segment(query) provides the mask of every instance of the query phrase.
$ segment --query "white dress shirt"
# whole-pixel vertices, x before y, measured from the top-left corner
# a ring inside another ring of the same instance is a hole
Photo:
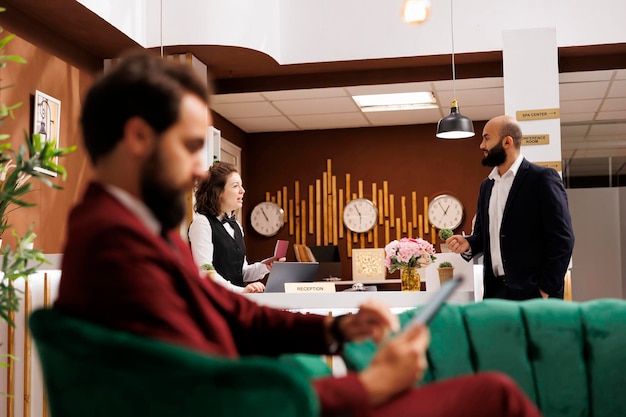
[[[196,264],[200,267],[205,264],[213,264],[213,259],[214,247],[212,239],[212,229],[211,224],[206,216],[194,213],[194,217],[189,229],[189,240],[191,244],[192,255]],[[243,273],[243,278],[244,282],[253,282],[262,279],[269,271],[266,265],[260,262],[252,264],[248,264],[247,259],[244,254]],[[242,292],[244,288],[235,285],[221,276],[219,273],[216,273],[216,282],[217,282],[236,292]],[[224,223],[223,226],[228,233],[234,238],[234,230],[229,223]],[[241,230],[243,235],[243,227],[238,223]]]
[[[495,276],[504,276],[504,270],[500,242],[500,232],[504,209],[515,177],[524,157],[520,154],[508,171],[501,176],[499,175],[497,167],[495,166],[487,178],[495,181],[492,190],[489,202],[489,222],[490,252],[493,272]]]

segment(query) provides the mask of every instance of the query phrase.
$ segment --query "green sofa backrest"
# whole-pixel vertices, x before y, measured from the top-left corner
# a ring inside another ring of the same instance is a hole
[[[520,301],[491,300],[463,305],[446,304],[430,325],[432,341],[428,351],[429,368],[422,382],[426,383],[469,373],[492,370],[502,371],[512,377],[538,406],[546,417],[609,417],[626,416],[626,397],[623,393],[626,388],[626,301],[618,299],[604,299],[572,304],[557,299]],[[371,341],[348,344],[342,356],[349,369],[362,370],[373,357],[376,347]],[[419,308],[401,314],[400,318],[403,325],[417,312]]]
[[[285,366],[280,360],[268,358],[238,359],[234,360],[205,355],[173,345],[102,327],[67,316],[53,309],[40,309],[31,314],[29,324],[40,358],[52,417],[89,417],[108,416],[123,417],[224,416],[312,417],[320,415],[318,400],[306,374],[298,368]]]

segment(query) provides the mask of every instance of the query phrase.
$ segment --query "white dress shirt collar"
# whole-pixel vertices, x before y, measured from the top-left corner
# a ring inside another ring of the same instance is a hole
[[[143,202],[121,188],[108,184],[103,184],[103,187],[124,206],[130,211],[151,231],[156,235],[159,235],[161,231],[161,225],[152,212]]]

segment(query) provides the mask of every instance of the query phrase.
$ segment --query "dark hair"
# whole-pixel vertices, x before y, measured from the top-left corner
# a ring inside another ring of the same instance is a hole
[[[198,76],[190,66],[166,60],[145,50],[128,52],[117,64],[93,84],[85,98],[82,109],[81,122],[85,146],[91,160],[95,164],[101,156],[108,154],[122,138],[124,126],[131,117],[139,117],[146,121],[159,135],[175,124],[179,117],[180,102],[184,93],[192,93],[208,104],[209,90],[207,86]]]
[[[510,135],[513,139],[515,148],[520,148],[523,135],[521,128],[518,122],[514,119],[510,117],[505,117],[501,125],[500,132],[500,140]]]
[[[233,173],[239,172],[232,164],[223,162],[218,162],[209,169],[207,178],[198,184],[195,193],[195,211],[206,216],[216,216],[220,215],[220,197],[225,187],[228,177]]]

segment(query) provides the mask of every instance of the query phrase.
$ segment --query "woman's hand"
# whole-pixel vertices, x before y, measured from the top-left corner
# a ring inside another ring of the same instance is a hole
[[[277,260],[266,264],[267,268],[271,271],[273,263],[276,262],[285,262],[287,258],[283,257]]]
[[[264,284],[260,282],[254,282],[249,284],[244,287],[243,293],[259,293],[264,292],[265,288]]]

